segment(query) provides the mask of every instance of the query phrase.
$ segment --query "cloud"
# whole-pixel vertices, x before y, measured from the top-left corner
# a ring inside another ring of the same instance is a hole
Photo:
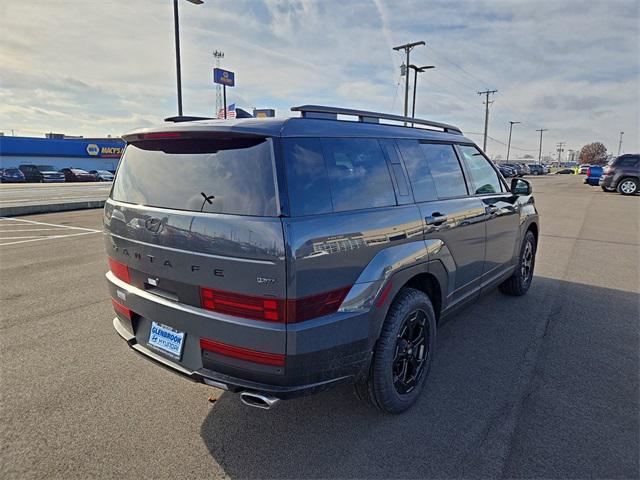
[[[619,131],[625,130],[625,150],[637,152],[640,123],[640,4],[635,0],[600,0],[586,3],[580,0],[523,2],[503,0],[405,0],[401,2],[390,0],[207,0],[199,6],[180,1],[184,113],[207,116],[215,112],[215,88],[212,83],[213,49],[225,50],[224,66],[237,72],[237,87],[228,91],[230,101],[245,107],[275,107],[279,115],[290,116],[289,107],[296,104],[319,103],[401,113],[405,90],[398,68],[405,58],[390,47],[409,41],[423,40],[428,44],[412,51],[412,63],[437,66],[419,76],[416,115],[459,125],[467,132],[481,132],[484,120],[483,99],[475,92],[489,88],[498,90],[491,107],[490,135],[506,142],[508,120],[522,121],[514,130],[514,146],[525,149],[537,149],[537,128],[548,128],[544,143],[567,142],[574,149],[598,139],[615,151]],[[0,6],[0,129],[36,134],[52,130],[85,135],[119,134],[134,127],[150,125],[176,113],[172,2],[123,0],[72,2],[53,0],[28,2],[3,2]],[[489,145],[489,154],[505,153],[502,144]]]

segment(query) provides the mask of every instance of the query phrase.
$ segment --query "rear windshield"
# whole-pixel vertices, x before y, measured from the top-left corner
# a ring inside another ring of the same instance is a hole
[[[49,165],[38,165],[37,168],[41,171],[57,171],[53,166]]]
[[[276,187],[275,182],[271,140],[263,138],[239,138],[235,139],[174,139],[167,141],[148,141],[143,144],[131,144],[126,147],[112,190],[112,198],[118,201],[141,205],[190,211],[259,216],[277,216]]]

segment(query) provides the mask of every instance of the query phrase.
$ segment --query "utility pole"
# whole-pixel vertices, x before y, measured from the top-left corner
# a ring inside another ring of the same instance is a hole
[[[542,140],[543,132],[548,130],[546,129],[538,129],[535,131],[540,132],[539,155],[538,162],[538,164],[541,164],[541,158],[542,144]]]
[[[215,116],[217,117],[223,104],[222,93],[222,87],[220,84],[216,84],[216,99]],[[220,68],[221,59],[224,58],[224,52],[221,50],[214,50],[213,55],[216,60],[216,68]]]
[[[621,152],[622,143],[623,137],[624,132],[622,130],[620,133],[619,142],[618,151],[618,155],[616,156],[620,156]]]
[[[559,165],[561,162],[562,154],[563,150],[563,146],[567,143],[565,142],[561,142],[557,143],[558,161]]]
[[[404,113],[404,117],[408,117],[408,93],[409,85],[408,70],[410,63],[410,51],[415,47],[421,45],[426,45],[424,41],[421,41],[404,44],[399,46],[393,47],[393,50],[398,51],[403,50],[406,52],[405,85]],[[405,127],[408,122],[404,122]]]
[[[510,149],[512,134],[512,129],[514,124],[518,124],[522,122],[516,121],[509,121],[510,127],[508,143],[507,158],[506,157],[507,162],[509,161]]]
[[[484,141],[483,146],[483,150],[486,154],[487,144],[488,128],[489,106],[493,101],[489,102],[489,95],[497,93],[497,90],[485,90],[487,91],[477,92],[480,95],[486,95],[485,103],[486,107],[485,116]]]
[[[422,73],[428,69],[432,69],[436,67],[431,65],[428,66],[418,67],[412,64],[408,67],[414,70],[414,78],[413,99],[412,114],[412,118],[415,118],[416,93],[417,89],[417,77],[418,73]],[[413,127],[413,121],[412,124]]]

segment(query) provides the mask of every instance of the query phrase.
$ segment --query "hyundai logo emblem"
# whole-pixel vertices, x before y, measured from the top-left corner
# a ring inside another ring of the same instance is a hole
[[[158,218],[152,217],[145,220],[145,228],[151,232],[155,234],[159,233],[162,230],[163,226],[162,220]]]

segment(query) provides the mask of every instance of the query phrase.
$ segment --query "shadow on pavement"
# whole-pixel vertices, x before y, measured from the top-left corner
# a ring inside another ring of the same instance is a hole
[[[244,406],[236,395],[224,394],[213,407],[201,426],[201,436],[212,456],[231,478],[356,478],[563,477],[636,477],[638,473],[638,294],[537,277],[529,294],[520,298],[505,297],[495,290],[440,326],[436,359],[424,393],[418,404],[401,416],[384,416],[360,404],[348,385],[307,398],[283,402],[269,412]]]

